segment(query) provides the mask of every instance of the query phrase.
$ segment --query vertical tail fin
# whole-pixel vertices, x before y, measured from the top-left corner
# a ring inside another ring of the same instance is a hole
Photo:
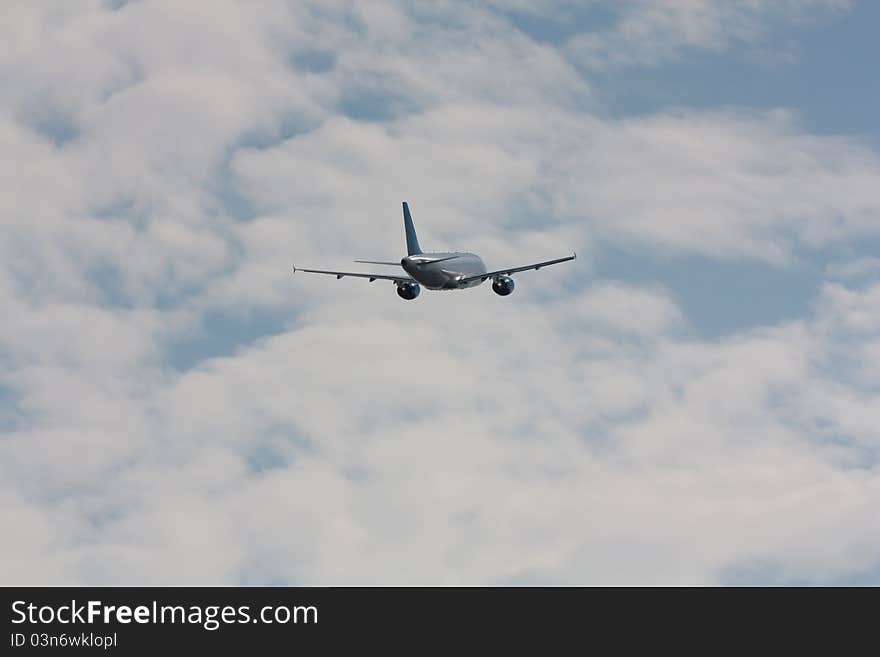
[[[416,234],[409,208],[408,203],[404,201],[403,206],[404,222],[408,255],[414,255],[422,253]]]

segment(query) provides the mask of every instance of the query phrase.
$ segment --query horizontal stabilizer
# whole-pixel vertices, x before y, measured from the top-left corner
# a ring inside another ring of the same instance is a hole
[[[353,261],[357,263],[372,264],[383,265],[396,266],[400,266],[401,264],[399,261],[395,262],[380,261],[358,260]]]
[[[412,261],[421,264],[433,264],[447,261],[456,259],[460,257],[459,254],[455,254],[446,257],[434,258],[427,256],[423,256],[419,255],[411,258]]]

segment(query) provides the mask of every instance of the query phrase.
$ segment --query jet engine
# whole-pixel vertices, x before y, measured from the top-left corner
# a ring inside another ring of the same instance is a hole
[[[495,293],[502,296],[506,296],[512,293],[515,287],[513,278],[506,276],[501,276],[494,279],[492,284],[492,288]]]
[[[420,295],[420,286],[416,283],[402,282],[397,284],[397,294],[402,298],[406,300],[413,300]]]

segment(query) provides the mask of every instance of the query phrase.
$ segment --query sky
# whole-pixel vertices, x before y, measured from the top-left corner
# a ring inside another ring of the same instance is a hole
[[[713,0],[349,2],[5,1],[0,9],[0,367],[0,583],[7,585],[422,585],[878,585],[880,580],[880,89],[876,79],[878,4],[862,0]],[[515,294],[500,298],[487,286],[402,301],[389,283],[292,274],[292,266],[352,269],[354,259],[397,260],[403,253],[402,200],[409,202],[423,249],[477,251],[492,269],[578,253],[575,262],[518,275]]]

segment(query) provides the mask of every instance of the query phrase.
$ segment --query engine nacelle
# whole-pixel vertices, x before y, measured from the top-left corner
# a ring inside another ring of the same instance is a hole
[[[402,282],[397,284],[397,294],[402,298],[406,300],[413,300],[420,295],[420,286],[416,283]]]
[[[502,296],[506,296],[512,293],[515,287],[513,278],[506,276],[501,276],[493,280],[492,288],[495,293]]]

